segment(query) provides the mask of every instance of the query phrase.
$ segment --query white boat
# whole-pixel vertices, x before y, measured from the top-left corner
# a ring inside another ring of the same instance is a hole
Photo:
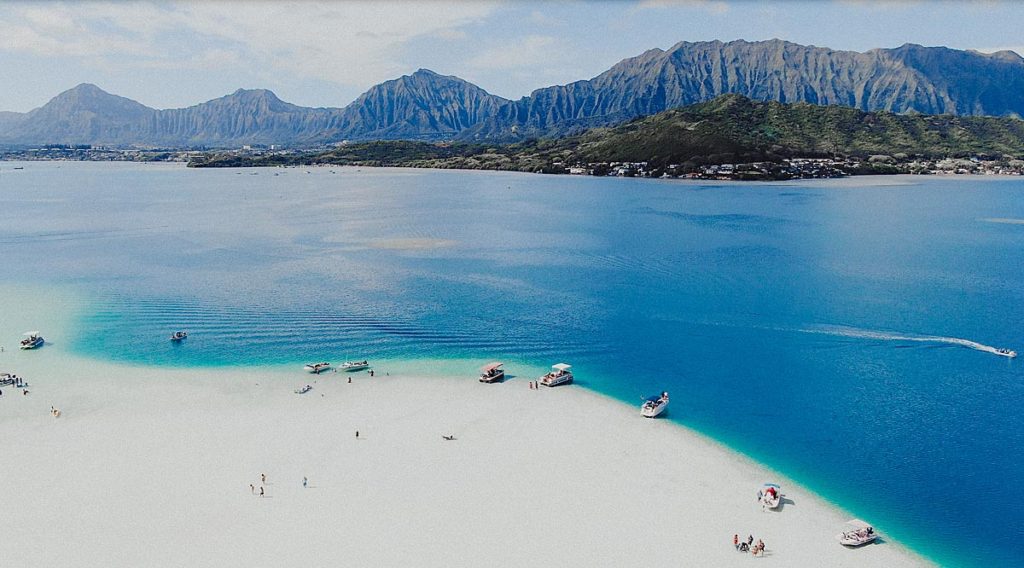
[[[318,363],[312,363],[304,365],[304,370],[311,373],[318,374],[330,368],[331,364],[328,362],[320,362]]]
[[[366,359],[362,361],[350,362],[346,362],[342,364],[343,370],[347,372],[368,369],[370,365]]]
[[[776,509],[780,506],[782,497],[781,488],[779,485],[772,483],[765,483],[763,487],[758,492],[758,500],[761,504],[763,509]]]
[[[572,366],[564,363],[560,363],[552,366],[552,371],[539,378],[539,383],[546,386],[552,387],[564,384],[571,384],[574,379],[573,375],[570,370]]]
[[[1016,351],[1004,348],[995,348],[995,354],[1006,357],[1010,358],[1014,358],[1018,355]]]
[[[313,387],[308,384],[303,387],[295,390],[295,394],[304,394],[309,392]]]
[[[182,341],[182,340],[186,339],[188,335],[187,332],[181,331],[176,331],[170,335],[170,340],[176,342]]]
[[[492,383],[504,380],[504,371],[502,368],[502,363],[498,362],[494,362],[488,364],[481,368],[481,374],[478,380],[483,383]]]
[[[44,344],[44,340],[41,336],[39,331],[28,331],[23,334],[27,338],[20,341],[20,349],[26,350],[39,348]]]
[[[844,531],[835,537],[842,545],[855,547],[870,543],[876,540],[877,536],[872,526],[858,519],[854,519],[847,522],[844,527]]]
[[[669,402],[669,396],[667,391],[663,391],[660,396],[649,397],[641,406],[641,413],[643,417],[653,418],[659,415],[666,409]]]

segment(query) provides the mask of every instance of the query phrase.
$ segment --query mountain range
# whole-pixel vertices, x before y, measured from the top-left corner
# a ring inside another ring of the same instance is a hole
[[[92,84],[81,84],[28,113],[0,112],[0,144],[96,144],[122,146],[197,147],[232,147],[244,144],[315,145],[374,139],[443,140],[506,142],[576,133],[597,126],[605,126],[712,99],[724,94],[739,94],[754,100],[846,106],[865,111],[880,110],[903,113],[1024,117],[1024,58],[1008,50],[991,54],[909,44],[893,49],[875,49],[862,53],[795,44],[779,40],[753,42],[741,41],[680,42],[668,50],[654,49],[624,60],[592,79],[539,89],[517,100],[503,99],[457,77],[441,75],[425,69],[375,86],[343,108],[309,108],[286,103],[267,90],[239,90],[226,96],[186,108],[158,110],[106,92]]]

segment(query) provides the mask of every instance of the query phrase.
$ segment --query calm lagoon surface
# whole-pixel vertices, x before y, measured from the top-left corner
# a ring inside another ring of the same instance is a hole
[[[532,379],[553,362],[573,363],[579,385],[633,404],[663,389],[673,396],[668,416],[782,471],[937,562],[952,565],[1023,565],[1024,509],[1017,498],[1024,483],[1024,361],[995,356],[990,347],[1024,348],[1024,179],[893,177],[766,184],[701,183],[479,172],[338,168],[193,170],[177,165],[0,162],[0,284],[66,287],[84,299],[74,329],[52,339],[90,358],[164,366],[287,365],[361,358],[416,367],[421,374],[463,374],[474,383],[476,367],[490,360],[504,360],[510,374]],[[176,329],[189,330],[189,339],[179,346],[166,339]]]

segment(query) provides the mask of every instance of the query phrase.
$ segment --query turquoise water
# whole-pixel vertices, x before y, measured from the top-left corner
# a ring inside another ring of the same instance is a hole
[[[92,300],[70,347],[88,356],[158,365],[300,364],[312,359],[424,360],[436,372],[453,372],[465,360],[470,381],[477,364],[498,358],[525,375],[562,360],[574,364],[579,384],[636,405],[642,396],[669,389],[673,398],[670,416],[788,474],[929,557],[949,565],[1024,565],[1018,550],[1024,518],[1013,497],[1024,484],[1024,374],[1020,362],[993,355],[985,346],[1024,349],[1024,220],[1024,179],[889,178],[750,185],[702,185],[673,182],[474,172],[357,169],[195,170],[159,165],[60,163],[0,164],[0,244],[4,268],[0,282],[40,282],[70,286]],[[190,338],[179,346],[165,339],[174,329],[188,329]]]

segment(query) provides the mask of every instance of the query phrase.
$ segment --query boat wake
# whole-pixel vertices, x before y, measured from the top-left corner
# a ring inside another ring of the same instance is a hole
[[[886,341],[902,341],[928,343],[936,343],[960,346],[999,356],[1007,356],[1008,351],[967,339],[952,337],[924,335],[867,330],[858,328],[843,326],[823,325],[800,329],[801,332],[845,337]]]

